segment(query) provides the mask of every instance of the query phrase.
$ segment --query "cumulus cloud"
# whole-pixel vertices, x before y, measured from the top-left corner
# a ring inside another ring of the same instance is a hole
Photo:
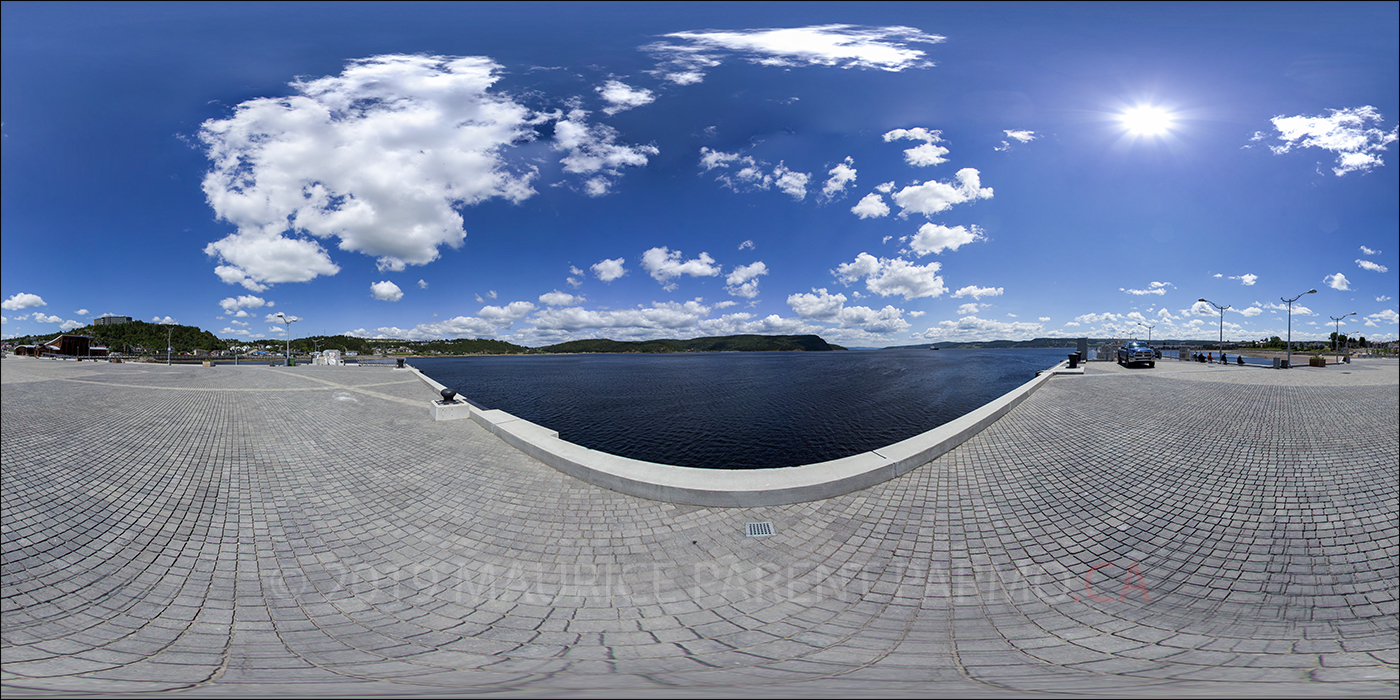
[[[609,80],[602,86],[594,88],[609,105],[603,111],[610,115],[623,111],[648,104],[654,101],[655,97],[651,90],[634,88],[618,80]]]
[[[787,300],[788,304],[801,319],[826,323],[834,323],[843,328],[857,329],[875,335],[904,332],[911,326],[903,317],[903,311],[888,305],[882,309],[877,310],[862,306],[845,307],[847,297],[843,294],[829,294],[826,289],[813,289],[811,293],[802,293],[790,295]]]
[[[1367,318],[1376,321],[1386,323],[1393,325],[1400,323],[1400,313],[1392,309],[1386,309],[1386,310],[1373,314],[1368,315]]]
[[[997,151],[1007,151],[1012,148],[1011,139],[1023,144],[1028,143],[1036,138],[1035,132],[1028,130],[1003,130],[1008,140],[1003,140],[1000,146],[993,148]]]
[[[403,293],[401,289],[391,281],[382,281],[369,285],[374,298],[382,301],[397,302],[403,297]]]
[[[698,300],[685,302],[671,302],[653,303],[650,308],[641,308],[604,311],[585,309],[578,307],[548,308],[537,314],[534,323],[536,329],[571,331],[602,329],[632,329],[665,330],[691,327],[710,314],[710,309]]]
[[[993,189],[980,187],[980,172],[973,168],[964,168],[955,174],[956,183],[946,183],[932,180],[921,184],[908,186],[893,194],[894,201],[903,209],[900,216],[906,216],[910,211],[923,214],[927,216],[947,210],[954,205],[978,199],[990,199],[993,195]]]
[[[151,323],[166,325],[174,325],[178,323],[173,317],[167,316],[163,317],[157,316],[151,319]]]
[[[1371,249],[1364,245],[1360,246],[1360,250],[1366,255],[1380,255],[1381,251]]]
[[[979,311],[982,305],[974,302],[972,303],[966,303],[959,306],[956,312],[959,315],[975,314]]]
[[[1001,339],[1028,339],[1043,333],[1043,325],[1039,323],[1012,321],[1008,322],[991,319],[982,319],[972,314],[955,320],[946,320],[913,337],[925,340],[960,340],[971,341]],[[1076,326],[1073,321],[1066,326]]]
[[[292,82],[293,97],[252,99],[239,104],[231,117],[203,122],[199,136],[213,165],[202,183],[206,198],[218,217],[235,225],[238,231],[206,247],[206,253],[220,260],[216,275],[257,292],[268,284],[305,281],[340,270],[317,240],[335,240],[338,249],[377,257],[380,270],[398,270],[435,261],[441,246],[459,247],[466,236],[458,209],[497,197],[518,203],[532,195],[533,169],[513,174],[503,160],[502,148],[534,137],[535,115],[509,99],[489,92],[500,66],[482,57],[384,55],[350,62],[340,75]]]
[[[28,308],[38,307],[47,305],[45,301],[38,295],[21,292],[13,295],[8,299],[0,303],[0,308],[13,311]]]
[[[570,294],[556,290],[539,296],[540,302],[549,306],[563,306],[574,305],[584,302],[584,297]]]
[[[726,291],[732,295],[752,299],[758,295],[758,282],[757,277],[767,274],[768,270],[763,262],[759,261],[750,265],[737,267],[726,277]]]
[[[1356,108],[1329,109],[1326,116],[1278,116],[1271,120],[1278,134],[1279,145],[1269,146],[1276,155],[1286,153],[1295,148],[1319,148],[1337,154],[1337,164],[1333,171],[1338,177],[1356,171],[1365,172],[1383,164],[1380,155],[1398,136],[1396,127],[1387,132],[1368,123],[1381,124],[1384,117],[1370,105]]]
[[[229,297],[224,299],[219,302],[220,307],[227,313],[232,314],[238,314],[239,311],[245,309],[255,309],[268,305],[268,302],[263,298],[251,295],[243,295],[236,297]]]
[[[997,288],[987,287],[967,286],[959,289],[950,296],[956,298],[972,297],[979,300],[985,296],[999,296],[1003,294],[1004,288],[998,287]]]
[[[946,250],[955,251],[963,245],[983,239],[982,230],[976,226],[966,227],[962,226],[950,227],[925,222],[920,228],[917,234],[908,241],[910,250],[921,258],[930,253],[938,254]]]
[[[1243,286],[1253,286],[1258,279],[1258,275],[1252,274],[1246,274],[1239,276],[1232,276],[1228,279],[1239,280]]]
[[[1337,290],[1349,290],[1349,282],[1343,273],[1338,272],[1332,275],[1329,275],[1324,278],[1324,282],[1330,287]]]
[[[426,289],[430,286],[425,280],[421,279],[416,283],[420,289]]]
[[[693,84],[702,81],[706,70],[720,64],[726,56],[735,55],[756,64],[779,67],[830,66],[845,68],[878,69],[894,72],[932,66],[922,50],[911,48],[910,44],[943,42],[946,38],[903,26],[873,27],[834,24],[794,28],[686,31],[664,35],[665,40],[641,47],[659,61],[656,73],[677,84]]]
[[[807,185],[811,178],[810,174],[788,169],[783,162],[773,166],[749,156],[722,152],[702,147],[700,163],[704,173],[717,168],[723,171],[715,178],[729,188],[737,192],[768,190],[775,187],[799,201],[805,198]]]
[[[566,173],[588,176],[584,184],[584,192],[590,196],[601,196],[608,193],[623,167],[647,165],[649,156],[658,154],[660,149],[649,145],[634,146],[616,143],[617,130],[605,125],[586,122],[587,112],[583,110],[574,110],[555,124],[553,149],[568,152],[561,162]]]
[[[715,263],[714,259],[704,252],[697,258],[686,261],[682,260],[682,251],[671,251],[666,247],[648,249],[642,256],[642,265],[653,278],[662,284],[669,291],[676,288],[672,280],[684,274],[697,277],[720,275],[720,269]]]
[[[875,192],[871,192],[864,197],[850,210],[862,219],[871,218],[877,218],[887,216],[891,211],[889,206],[885,202],[882,196]]]
[[[849,156],[828,171],[829,176],[822,188],[822,199],[830,200],[845,193],[848,187],[856,180],[857,172],[853,166],[855,161]]]
[[[86,309],[80,309],[75,312],[76,315],[81,316],[87,316],[90,312]]]
[[[1120,288],[1120,290],[1128,294],[1136,295],[1140,296],[1145,295],[1164,295],[1169,287],[1174,286],[1170,283],[1167,283],[1154,281],[1150,283],[1148,288],[1144,289],[1132,289]]]
[[[502,327],[507,327],[528,315],[537,308],[533,303],[526,301],[516,301],[503,306],[488,305],[482,308],[477,314],[478,318]]]
[[[867,253],[861,252],[852,263],[842,263],[833,273],[843,283],[850,284],[865,277],[867,290],[881,296],[902,295],[907,300],[924,297],[936,298],[946,291],[942,278],[937,275],[942,265],[936,262],[923,266],[918,266],[901,259],[879,259]]]
[[[751,249],[755,249],[755,243],[751,240],[746,240],[739,244],[738,249],[740,250]]]
[[[895,129],[884,134],[883,138],[886,143],[897,140],[913,140],[922,141],[922,144],[904,151],[905,159],[909,164],[916,166],[937,165],[948,161],[943,156],[949,153],[949,149],[935,144],[942,141],[941,131],[918,127],[910,129]]]
[[[37,312],[31,315],[31,321],[42,323],[63,323],[64,319],[56,315],[48,315],[41,312]]]
[[[1243,309],[1235,309],[1235,311],[1247,317],[1252,317],[1263,313],[1263,309],[1257,305],[1255,306],[1246,307]]]
[[[1356,259],[1356,264],[1363,269],[1376,272],[1384,273],[1388,271],[1388,268],[1368,260]]]
[[[618,258],[616,259],[605,259],[591,266],[590,268],[596,277],[603,282],[610,282],[625,275],[624,258]]]

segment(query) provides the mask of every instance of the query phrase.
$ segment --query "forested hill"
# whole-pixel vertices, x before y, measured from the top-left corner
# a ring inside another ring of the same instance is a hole
[[[778,336],[756,335],[737,335],[733,336],[705,337],[688,340],[665,339],[645,341],[617,341],[602,339],[571,341],[536,349],[535,352],[556,353],[647,353],[753,351],[820,351],[845,350],[842,346],[832,345],[815,335]]]

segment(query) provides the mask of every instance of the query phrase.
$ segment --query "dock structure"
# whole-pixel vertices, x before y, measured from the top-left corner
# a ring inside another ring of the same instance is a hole
[[[13,695],[435,695],[714,696],[1371,695],[1393,697],[1397,687],[1400,367],[1393,359],[1287,370],[1161,362],[1154,370],[1091,362],[1081,374],[1054,376],[995,422],[932,461],[875,485],[806,502],[744,507],[684,505],[619,493],[567,475],[536,460],[472,420],[433,420],[428,403],[441,397],[410,371],[383,367],[196,367],[5,358],[0,366],[3,566],[2,690]]]

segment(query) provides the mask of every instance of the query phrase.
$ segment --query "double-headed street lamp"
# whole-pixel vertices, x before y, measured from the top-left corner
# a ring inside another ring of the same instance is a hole
[[[1201,297],[1198,301],[1207,303],[1219,310],[1220,316],[1220,334],[1219,347],[1223,352],[1223,312],[1232,307],[1228,305],[1221,306]]]
[[[1340,362],[1340,356],[1338,351],[1339,331],[1339,326],[1340,320],[1347,318],[1348,316],[1357,315],[1353,312],[1340,317],[1330,317],[1334,322],[1334,353],[1337,354],[1337,362]]]
[[[286,345],[286,366],[291,366],[290,345],[290,324],[303,319],[287,316],[282,312],[278,312],[273,316],[281,319],[286,325],[287,330]]]
[[[1291,304],[1307,294],[1317,293],[1317,289],[1312,289],[1291,299],[1279,298],[1288,304],[1288,330],[1287,353],[1287,366],[1291,369]]]
[[[1145,327],[1149,330],[1149,337],[1148,344],[1150,348],[1152,330],[1156,326],[1146,324],[1141,322],[1137,322],[1137,325]]]

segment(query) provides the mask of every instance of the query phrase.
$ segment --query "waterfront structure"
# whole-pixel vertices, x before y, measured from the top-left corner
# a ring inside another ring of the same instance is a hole
[[[800,503],[732,508],[680,505],[630,496],[574,479],[511,447],[472,420],[432,421],[428,403],[439,396],[409,371],[368,367],[175,367],[6,360],[0,378],[4,401],[4,689],[29,694],[429,695],[489,691],[523,694],[893,695],[1296,695],[1324,693],[1393,696],[1396,678],[1397,363],[1389,359],[1289,372],[1219,366],[1130,370],[1105,362],[1050,379],[1002,418],[926,465],[862,490]],[[78,385],[82,402],[49,400]],[[1145,413],[1159,418],[1148,426],[1120,418]]]

